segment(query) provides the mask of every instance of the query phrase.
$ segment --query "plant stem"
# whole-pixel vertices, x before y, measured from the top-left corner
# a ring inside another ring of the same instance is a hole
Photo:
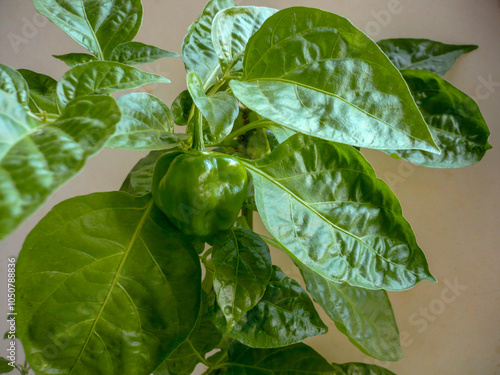
[[[201,112],[202,111],[198,111],[198,119],[197,123],[195,123],[194,127],[193,140],[193,144],[192,149],[200,151],[205,151],[204,143],[203,138],[203,116]]]
[[[232,139],[237,137],[253,129],[266,128],[270,121],[266,120],[257,120],[259,121],[255,121],[243,126],[235,131],[228,135],[225,140]]]
[[[250,209],[246,207],[242,209],[242,214],[245,218],[249,227],[253,230],[253,211]]]
[[[195,354],[200,360],[203,364],[209,368],[211,368],[211,364],[198,352],[192,343],[189,339],[186,339],[186,341],[189,345]]]

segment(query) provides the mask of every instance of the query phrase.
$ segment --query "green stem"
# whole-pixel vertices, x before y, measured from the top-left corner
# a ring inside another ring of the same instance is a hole
[[[205,151],[204,143],[203,138],[203,116],[201,112],[202,111],[198,111],[198,121],[194,125],[193,144],[192,149],[200,151]]]
[[[253,230],[253,210],[250,209],[246,207],[242,209],[242,214],[245,218],[249,227]]]
[[[248,132],[249,131],[254,129],[265,128],[268,126],[269,122],[268,120],[257,120],[259,121],[255,121],[243,126],[230,134],[224,140],[233,139]]]
[[[196,349],[192,343],[189,339],[186,339],[186,341],[189,345],[195,354],[200,360],[203,364],[209,368],[211,367],[211,365]]]

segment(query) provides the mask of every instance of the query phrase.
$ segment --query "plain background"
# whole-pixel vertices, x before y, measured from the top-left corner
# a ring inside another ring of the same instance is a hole
[[[445,78],[468,94],[475,97],[492,133],[490,142],[494,147],[479,165],[458,170],[436,170],[410,166],[374,151],[365,151],[380,177],[388,181],[401,200],[405,215],[412,225],[420,245],[425,251],[432,271],[440,283],[423,282],[411,290],[390,295],[402,336],[404,359],[397,363],[384,365],[398,374],[500,374],[500,271],[499,188],[500,46],[500,2],[496,0],[362,0],[249,0],[238,5],[262,5],[280,8],[298,5],[313,6],[345,16],[375,40],[392,37],[409,37],[428,38],[454,44],[478,44],[480,49],[461,58]],[[30,0],[0,0],[0,62],[16,68],[27,68],[59,78],[68,68],[50,55],[83,51],[81,47],[56,27],[37,16]],[[54,204],[71,197],[98,191],[117,190],[130,169],[146,153],[105,150],[89,161],[83,172],[60,190],[28,221],[0,245],[1,285],[0,316],[6,313],[5,270],[8,257],[17,255],[27,234]],[[179,52],[186,30],[203,9],[204,1],[144,0],[144,22],[136,40]],[[329,334],[306,341],[330,361],[341,363],[352,361],[375,362],[357,350],[333,325],[326,316],[322,314],[330,329]],[[169,77],[173,84],[152,86],[145,88],[170,104],[179,92],[185,88],[185,74],[181,59],[166,59],[143,67],[148,71]],[[274,252],[273,257],[291,277],[297,277],[297,271],[280,253]],[[16,45],[11,42],[18,37],[23,38],[23,43]],[[0,332],[6,331],[6,324],[2,317]],[[5,356],[5,342],[0,355]]]

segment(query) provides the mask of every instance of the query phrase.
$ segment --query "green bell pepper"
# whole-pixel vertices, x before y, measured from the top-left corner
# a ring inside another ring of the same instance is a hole
[[[247,172],[241,163],[234,158],[229,156],[205,151],[194,150],[177,155],[171,162],[166,172],[163,176],[155,176],[153,190],[153,198],[157,206],[180,231],[187,235],[206,237],[231,227],[236,219],[246,196],[248,185]],[[155,170],[155,173],[164,173],[161,168]]]

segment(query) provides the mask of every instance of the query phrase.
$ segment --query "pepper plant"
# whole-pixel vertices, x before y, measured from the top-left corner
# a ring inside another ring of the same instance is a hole
[[[442,78],[458,56],[476,49],[471,45],[448,45],[425,39],[392,39],[375,42],[341,16],[313,8],[295,7],[279,11],[265,7],[238,6],[231,0],[210,0],[199,18],[190,27],[181,48],[187,74],[187,87],[170,106],[151,94],[138,92],[115,94],[151,83],[169,83],[167,78],[145,72],[136,66],[178,54],[133,40],[142,22],[141,1],[33,0],[37,10],[90,52],[54,56],[70,66],[58,81],[37,72],[0,65],[0,239],[8,235],[46,201],[51,194],[81,170],[87,159],[104,147],[151,152],[132,169],[120,190],[75,197],[56,205],[27,236],[17,263],[17,327],[29,364],[36,374],[107,375],[190,374],[199,363],[207,366],[206,374],[391,374],[381,367],[360,363],[332,364],[301,341],[327,331],[313,300],[362,353],[387,362],[402,358],[399,335],[387,291],[407,290],[421,281],[435,281],[395,194],[375,173],[359,148],[371,148],[418,165],[436,168],[460,168],[479,162],[489,148],[487,127],[475,101]],[[305,288],[272,263],[269,244],[289,255],[302,274]],[[271,236],[253,232],[253,217],[258,214]],[[27,366],[17,366],[25,374]]]

